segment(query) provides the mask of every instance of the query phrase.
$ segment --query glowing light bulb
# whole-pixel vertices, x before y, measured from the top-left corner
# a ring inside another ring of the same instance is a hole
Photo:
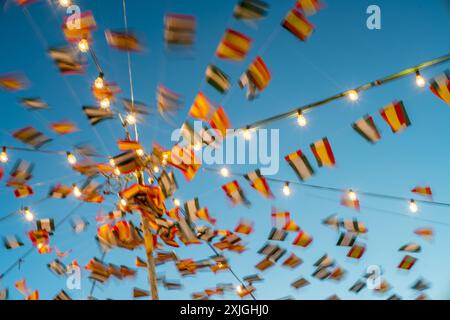
[[[7,163],[9,159],[6,151],[6,147],[3,147],[2,152],[0,154],[0,162],[5,163]]]
[[[426,82],[425,78],[421,75],[419,71],[417,71],[416,74],[416,85],[421,88],[425,87],[426,83]]]
[[[349,90],[347,94],[350,100],[353,101],[357,101],[359,99],[359,95],[357,91],[355,90]]]
[[[24,216],[26,220],[30,222],[34,220],[34,214],[27,208],[25,208],[24,212]]]
[[[237,293],[240,294],[241,294],[243,290],[242,286],[237,286],[236,289]]]
[[[307,124],[307,120],[305,116],[304,116],[302,112],[299,112],[298,114],[297,121],[299,126],[301,127],[305,127]]]
[[[116,176],[120,176],[121,175],[121,171],[118,169],[120,168],[116,168],[114,169],[114,173]]]
[[[348,192],[348,196],[349,200],[354,201],[358,200],[357,199],[357,195],[353,190],[349,190]]]
[[[145,153],[143,149],[138,149],[136,152],[139,157],[140,155],[140,157],[144,156]]]
[[[416,201],[412,199],[411,201],[410,199],[409,208],[412,213],[417,213],[418,211],[418,207],[416,202],[414,202]]]
[[[223,168],[220,170],[220,174],[224,177],[228,177],[229,175],[230,174],[228,169],[227,168]]]
[[[202,145],[200,143],[196,143],[195,145],[194,143],[193,149],[196,151],[200,151],[202,149]]]
[[[104,79],[103,79],[104,77],[102,73],[101,72],[94,82],[94,84],[95,88],[100,89],[104,88]]]
[[[290,196],[291,194],[290,184],[287,181],[283,187],[283,194],[286,196]]]
[[[107,98],[105,98],[101,100],[100,103],[100,107],[103,109],[109,109],[110,105],[110,100]]]
[[[120,200],[120,204],[123,206],[127,206],[127,200],[125,198],[121,198]]]
[[[243,138],[248,141],[251,140],[252,136],[252,134],[250,130],[251,129],[245,129],[243,132]]]
[[[62,7],[66,8],[70,6],[72,4],[71,0],[59,0],[59,5]]]
[[[89,44],[87,40],[85,39],[83,39],[79,41],[78,45],[78,49],[83,53],[85,53],[89,51]]]
[[[175,198],[174,200],[173,198],[173,203],[175,206],[176,207],[180,207],[181,203],[180,200]]]
[[[162,163],[163,166],[166,166],[167,164],[167,159],[163,159],[161,163]]]
[[[68,152],[67,155],[67,162],[68,160],[69,164],[74,165],[77,163],[77,159],[76,158],[72,153]]]
[[[113,158],[110,158],[109,162],[110,166],[115,167],[115,162]]]
[[[82,192],[81,191],[77,185],[73,185],[73,193],[76,198],[80,198],[82,196]]]
[[[159,173],[160,170],[158,166],[154,166],[153,169],[154,173]]]
[[[129,125],[133,125],[136,124],[137,120],[135,116],[132,114],[128,114],[126,117],[126,121]]]

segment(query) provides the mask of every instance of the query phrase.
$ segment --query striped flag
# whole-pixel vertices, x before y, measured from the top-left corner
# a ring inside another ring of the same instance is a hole
[[[209,84],[218,91],[223,94],[229,91],[230,87],[230,81],[229,76],[216,66],[214,65],[210,65],[207,67],[206,74],[206,80],[208,84]]]
[[[352,247],[354,244],[357,238],[357,236],[351,233],[341,233],[341,234],[336,245],[339,246],[343,246]]]
[[[255,268],[261,271],[264,271],[271,267],[275,264],[272,260],[268,259],[265,258],[256,265]]]
[[[14,194],[17,199],[21,199],[26,198],[33,195],[34,193],[33,189],[30,186],[26,185],[22,185],[24,186],[19,186],[14,190]]]
[[[5,75],[0,75],[0,88],[4,89],[5,90],[13,92],[18,91],[25,89],[27,85],[27,81],[25,77],[21,74],[3,74]]]
[[[275,241],[284,241],[286,238],[288,234],[287,232],[281,229],[276,228],[272,228],[272,229],[268,237],[268,240]]]
[[[330,277],[331,273],[328,269],[323,267],[320,267],[316,269],[312,275],[314,277],[320,280],[324,280]]]
[[[433,193],[431,187],[427,186],[417,186],[411,190],[411,192],[417,194],[427,197],[432,198]]]
[[[60,135],[64,135],[73,133],[78,131],[77,125],[70,121],[62,121],[60,122],[56,122],[51,124],[50,127],[54,132]]]
[[[132,101],[128,99],[123,99],[122,102],[126,111],[131,114],[136,115],[147,115],[149,112],[149,107],[144,103],[137,101]]]
[[[294,269],[303,263],[302,259],[301,259],[296,255],[293,252],[283,263],[282,265],[289,268]]]
[[[167,44],[172,45],[192,45],[195,39],[196,23],[196,18],[190,15],[172,14],[166,14],[165,19],[165,24],[164,37]]]
[[[236,5],[234,9],[234,17],[239,20],[258,20],[266,16],[269,5],[263,1],[259,0],[240,0]]]
[[[223,107],[219,107],[213,114],[209,122],[211,127],[216,130],[216,131],[223,139],[226,135],[229,128],[230,130],[232,126],[225,111]]]
[[[297,0],[296,7],[304,13],[305,15],[310,16],[316,14],[322,7],[322,5],[319,0]]]
[[[251,39],[243,34],[231,29],[227,29],[216,51],[216,56],[222,59],[238,61],[244,60],[247,54],[250,49],[252,41]]]
[[[319,260],[314,263],[314,266],[320,268],[327,268],[334,265],[335,264],[334,259],[329,256],[329,255],[326,254],[319,259]]]
[[[175,176],[173,172],[168,173],[164,170],[158,179],[158,184],[160,187],[162,192],[166,198],[170,197],[171,196],[177,191],[178,187],[177,182],[175,178]]]
[[[360,234],[364,234],[368,232],[368,230],[365,226],[364,223],[360,222],[356,219],[348,219],[350,220],[346,220],[342,221],[342,225],[346,230],[348,232],[356,233]]]
[[[107,109],[102,109],[97,107],[83,106],[83,111],[88,119],[91,125],[95,126],[96,125],[101,122],[107,120],[112,119],[114,118],[114,114],[111,110]]]
[[[62,276],[66,274],[67,267],[60,261],[59,260],[55,260],[53,261],[47,265],[50,270],[54,273],[59,276]]]
[[[184,148],[179,145],[175,145],[170,153],[170,156],[167,162],[174,167],[180,170],[188,181],[190,181],[194,178],[201,166],[201,165],[194,152],[191,148]]]
[[[83,74],[85,70],[85,63],[77,57],[76,51],[71,47],[66,47],[62,48],[53,48],[49,49],[49,54],[58,68],[61,74],[66,75],[79,74]]]
[[[361,119],[353,124],[352,125],[353,129],[369,142],[374,143],[380,140],[381,136],[375,124],[373,119],[370,115],[366,115],[363,119]]]
[[[332,149],[330,144],[327,138],[323,138],[322,140],[318,141],[315,143],[310,145],[312,153],[313,153],[315,157],[319,167],[327,166],[328,167],[333,167],[337,164],[336,163]]]
[[[269,83],[271,79],[271,75],[270,72],[261,57],[258,56],[250,66],[248,70],[249,74],[257,89],[261,92],[266,88]]]
[[[54,232],[55,230],[55,226],[54,219],[40,219],[42,220],[37,220],[36,223],[37,230],[44,231],[48,232],[50,234]]]
[[[279,228],[285,231],[293,232],[297,232],[301,230],[300,229],[297,224],[293,221],[292,221],[290,216],[290,212],[276,212],[275,208],[273,208],[272,211],[272,224],[275,228]]]
[[[306,41],[311,35],[314,30],[314,26],[310,23],[302,13],[296,9],[292,9],[288,14],[282,24],[282,26],[293,34],[302,41]]]
[[[443,74],[435,78],[431,81],[430,89],[434,94],[445,102],[450,105],[450,70],[446,70]]]
[[[142,50],[141,44],[138,38],[132,33],[128,32],[118,31],[106,30],[105,35],[108,45],[119,50],[123,51],[127,51],[138,52]]]
[[[411,287],[411,289],[418,291],[423,291],[425,290],[430,289],[430,284],[428,283],[423,279],[418,279]]]
[[[285,159],[289,164],[293,170],[294,170],[298,177],[301,181],[305,181],[306,180],[314,175],[314,171],[309,161],[303,153],[299,150],[298,151],[291,154],[285,157]]]
[[[399,251],[404,252],[408,252],[417,253],[421,251],[421,246],[418,244],[413,243],[409,243],[399,248]]]
[[[313,240],[313,239],[309,234],[304,231],[300,231],[296,238],[295,239],[292,244],[298,246],[303,247],[305,248],[309,246]]]
[[[433,236],[434,236],[434,232],[432,228],[419,228],[414,231],[415,234],[428,240],[432,240]]]
[[[74,19],[70,16],[66,16],[64,19],[63,30],[65,36],[68,42],[74,43],[79,41],[83,39],[90,40],[92,39],[91,31],[95,30],[97,26],[93,15],[91,11],[82,12],[78,19]]]
[[[247,235],[251,234],[253,231],[254,224],[253,222],[242,219],[241,220],[234,230],[234,232]]]
[[[363,255],[364,254],[366,249],[364,245],[354,245],[349,251],[347,254],[347,257],[355,259],[360,259]]]
[[[292,283],[291,284],[292,287],[296,289],[300,289],[309,285],[310,283],[309,281],[304,278],[299,278],[301,279],[296,280]]]
[[[366,286],[366,282],[359,280],[349,289],[349,291],[354,293],[358,293]]]
[[[338,266],[331,272],[329,278],[333,280],[338,281],[342,279],[346,272],[344,269]]]
[[[197,211],[200,210],[199,200],[198,198],[194,198],[194,199],[187,201],[184,205],[185,214],[187,217],[188,221],[195,221],[197,218]]]
[[[413,267],[417,260],[417,259],[411,256],[407,255],[403,258],[403,259],[398,266],[399,269],[408,270],[409,270]]]
[[[61,291],[60,291],[54,299],[56,301],[69,301],[73,299],[63,290]]]
[[[196,97],[192,106],[191,107],[189,114],[192,118],[198,119],[203,121],[208,122],[210,121],[216,109],[213,103],[201,92],[199,92]]]
[[[141,168],[142,164],[140,159],[136,152],[137,151],[132,150],[121,154],[112,158],[116,167],[117,167],[122,174],[129,174]]]
[[[13,137],[19,140],[25,144],[27,144],[37,149],[43,145],[53,140],[43,134],[43,133],[32,127],[26,127],[24,128],[19,130],[13,133]]]
[[[182,102],[182,98],[178,94],[164,86],[160,84],[157,89],[157,102],[158,110],[160,114],[171,113],[178,111],[181,107]]]
[[[22,241],[16,236],[8,236],[4,238],[4,245],[7,250],[13,250],[21,247],[24,245]]]
[[[250,203],[246,198],[244,194],[237,181],[233,181],[223,186],[222,187],[226,195],[229,199],[233,205],[235,205],[244,204],[244,205],[249,207]]]
[[[143,150],[142,145],[137,141],[130,140],[126,139],[127,140],[119,140],[117,141],[117,145],[120,151],[128,151],[133,150],[135,151],[139,150]]]
[[[36,98],[22,98],[24,99],[20,99],[20,103],[27,108],[31,110],[39,110],[46,109],[49,107],[47,103],[44,101],[40,99]]]
[[[266,198],[274,198],[274,197],[268,185],[267,181],[261,174],[260,170],[259,169],[251,172],[243,176],[250,182],[251,186]]]
[[[387,123],[390,127],[394,133],[399,133],[411,125],[411,123],[403,103],[402,101],[395,101],[383,108],[380,112],[381,116]]]

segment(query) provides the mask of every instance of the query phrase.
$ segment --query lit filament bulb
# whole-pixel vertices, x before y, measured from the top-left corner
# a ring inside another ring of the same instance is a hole
[[[104,77],[103,73],[100,73],[99,75],[94,82],[94,84],[95,88],[100,89],[104,88]]]
[[[24,216],[26,220],[30,222],[34,220],[34,214],[28,209],[30,208],[25,208],[24,212]]]
[[[80,198],[82,195],[82,193],[78,186],[74,184],[73,187],[73,194],[76,198]]]
[[[125,198],[121,198],[120,200],[120,204],[123,206],[127,206],[127,200]]]
[[[105,98],[101,100],[100,103],[100,107],[103,109],[109,109],[110,105],[111,104],[109,99],[107,98]]]
[[[243,133],[243,138],[248,141],[251,140],[252,136],[251,130],[248,128],[244,130]]]
[[[297,121],[299,126],[301,127],[305,127],[307,124],[307,120],[306,118],[301,111],[298,112]]]
[[[0,154],[0,161],[3,163],[7,163],[9,159],[8,156],[6,149],[6,147],[4,147],[3,146],[2,151]]]
[[[72,4],[71,0],[59,0],[59,5],[62,7],[66,8],[70,6]]]
[[[138,149],[136,152],[139,157],[140,155],[140,157],[144,156],[145,153],[143,149]]]
[[[283,194],[286,196],[290,196],[291,194],[290,184],[287,181],[283,187]]]
[[[356,101],[359,99],[359,95],[357,91],[355,90],[350,90],[347,94],[350,100],[355,102]]]
[[[348,196],[349,200],[354,201],[358,200],[357,199],[357,195],[353,190],[349,190],[348,192]]]
[[[72,153],[68,152],[67,153],[67,162],[68,160],[69,164],[74,165],[77,163],[77,159],[76,158]]]
[[[426,82],[425,78],[421,75],[419,71],[417,71],[416,74],[416,85],[421,88],[425,87],[426,83]]]
[[[153,172],[155,173],[159,173],[160,169],[158,166],[154,166],[153,168]]]
[[[220,170],[220,174],[224,177],[228,177],[229,175],[230,174],[228,169],[227,168],[223,168]]]
[[[81,39],[83,40],[80,40],[78,44],[78,48],[82,53],[86,53],[89,49],[89,44],[87,40],[85,39]]]
[[[175,207],[180,207],[181,204],[179,199],[175,198],[174,200],[173,198],[173,203]]]
[[[412,199],[411,201],[410,199],[409,208],[412,213],[417,213],[418,211],[418,207],[416,201]]]
[[[132,125],[136,124],[137,120],[135,116],[132,114],[128,114],[126,117],[126,121],[128,125]]]
[[[120,176],[121,174],[120,170],[118,170],[120,169],[116,167],[114,170],[114,173],[116,176]]]

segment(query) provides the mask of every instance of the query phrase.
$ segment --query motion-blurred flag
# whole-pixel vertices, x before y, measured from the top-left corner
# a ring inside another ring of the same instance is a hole
[[[127,140],[118,140],[117,143],[118,149],[121,151],[128,151],[135,150],[133,151],[141,150],[143,149],[142,145],[137,141],[131,140],[125,139]]]
[[[66,186],[59,184],[58,185],[52,186],[49,192],[49,197],[56,199],[64,199],[66,198],[72,193],[73,189],[72,187]]]
[[[116,97],[121,91],[120,87],[114,82],[104,82],[104,86],[100,88],[94,85],[93,85],[91,89],[93,95],[97,101],[101,101],[104,99],[108,99],[112,102],[116,102]]]
[[[24,186],[19,186],[14,190],[14,194],[16,198],[21,199],[26,198],[33,195],[34,193],[33,188],[27,185],[22,185]]]
[[[83,39],[89,41],[93,38],[91,32],[95,30],[97,26],[95,19],[93,15],[90,11],[85,11],[87,12],[82,12],[78,19],[71,16],[66,16],[64,20],[63,29],[64,34],[68,42],[75,43]]]
[[[399,248],[399,251],[406,252],[417,253],[421,251],[421,246],[418,244],[413,243],[409,243]]]
[[[354,244],[357,238],[358,237],[354,234],[350,233],[346,232],[348,233],[341,233],[341,234],[336,245],[339,246],[343,246],[352,247]]]
[[[433,195],[433,193],[431,187],[427,186],[417,186],[411,190],[411,192],[417,194],[427,197],[431,198]]]
[[[0,301],[3,301],[8,300],[9,294],[9,293],[8,289],[1,289],[0,292]]]
[[[54,273],[59,276],[62,276],[66,274],[67,267],[60,261],[59,260],[55,260],[53,261],[47,265],[50,270]]]
[[[238,61],[244,60],[247,54],[250,49],[252,40],[248,37],[243,34],[231,29],[227,29],[218,47],[216,52],[216,56],[222,59]]]
[[[208,122],[210,121],[216,109],[213,103],[201,92],[200,91],[197,95],[191,108],[189,114],[192,118],[198,119],[203,121]]]
[[[214,65],[208,65],[206,72],[206,82],[209,84],[218,91],[223,94],[227,92],[230,88],[230,81],[229,76],[216,66]]]
[[[62,290],[55,296],[54,300],[57,301],[69,301],[73,299],[63,290]]]
[[[55,224],[53,219],[40,219],[42,220],[37,220],[36,223],[37,230],[41,231],[45,231],[49,233],[50,234],[54,232],[55,230]]]
[[[19,130],[13,133],[13,137],[19,140],[25,144],[29,145],[36,149],[40,148],[40,147],[49,142],[52,141],[52,140],[43,134],[43,133],[32,127],[26,127],[24,128]]]
[[[50,127],[54,132],[60,135],[65,135],[73,133],[78,131],[77,125],[70,121],[62,121],[60,122],[56,122],[51,124]]]
[[[402,101],[395,101],[383,108],[380,112],[381,116],[387,123],[390,127],[394,133],[399,133],[411,125],[411,123],[403,103]]]
[[[356,122],[352,125],[353,129],[369,142],[374,143],[380,140],[381,136],[375,124],[373,119],[370,115],[366,115],[364,118]]]
[[[259,0],[240,0],[236,5],[234,9],[234,17],[239,20],[258,20],[266,16],[269,5],[263,1]]]
[[[233,181],[223,186],[222,187],[226,195],[229,199],[233,205],[236,205],[243,204],[249,207],[250,203],[246,198],[242,190],[237,181]]]
[[[174,113],[180,109],[182,104],[182,100],[181,96],[164,86],[160,84],[157,89],[157,100],[158,112],[161,114],[170,113]]]
[[[121,154],[112,158],[115,165],[119,170],[122,174],[129,174],[141,168],[142,167],[142,163],[139,156],[138,155],[135,150],[131,150]]]
[[[355,259],[360,259],[363,255],[365,253],[366,247],[363,245],[353,245],[353,246],[349,251],[347,255],[347,257]]]
[[[435,78],[431,81],[430,89],[434,94],[445,102],[450,105],[450,70],[446,70],[443,74]]]
[[[44,101],[38,98],[22,98],[24,99],[20,99],[20,103],[24,106],[30,110],[39,110],[46,109],[48,108],[48,104]]]
[[[107,42],[110,46],[119,50],[137,52],[143,50],[139,40],[135,34],[128,32],[119,31],[105,30],[105,35]]]
[[[399,269],[409,270],[413,267],[417,260],[417,259],[411,256],[407,255],[403,258],[403,259],[398,266]]]
[[[271,80],[271,76],[270,72],[261,57],[258,56],[255,60],[250,66],[248,70],[242,75],[239,82],[239,86],[242,88],[247,87],[247,98],[252,101],[256,96],[256,90],[261,93],[267,86]]]
[[[327,268],[333,266],[335,263],[334,259],[329,256],[329,255],[326,254],[319,259],[319,260],[314,263],[314,266],[320,268]]]
[[[313,239],[309,234],[302,230],[303,231],[300,231],[296,238],[294,240],[292,244],[298,246],[303,247],[305,248],[309,246],[313,240]]]
[[[296,9],[292,9],[288,14],[282,24],[282,26],[293,34],[302,41],[306,41],[310,36],[314,30],[314,27],[301,12]]]
[[[418,291],[424,291],[430,289],[430,284],[428,283],[423,279],[418,279],[411,287],[411,289]]]
[[[77,57],[75,50],[71,47],[66,47],[62,48],[52,48],[49,50],[49,54],[58,68],[62,75],[83,74],[85,70],[85,63]]]
[[[302,259],[301,259],[296,255],[293,252],[283,263],[282,265],[289,268],[293,269],[297,267],[303,263]]]
[[[149,112],[149,107],[144,103],[138,101],[134,101],[127,99],[123,99],[122,102],[126,111],[130,114],[137,115],[147,115]]]
[[[272,198],[274,197],[268,185],[267,181],[261,174],[260,170],[259,169],[257,170],[249,173],[243,176],[250,182],[250,183],[252,187],[253,188],[266,198]]]
[[[309,281],[304,278],[299,278],[301,279],[296,280],[292,283],[291,284],[292,287],[296,289],[300,289],[309,285],[310,283]]]
[[[174,14],[166,14],[165,19],[165,24],[164,37],[166,44],[171,45],[191,45],[195,42],[196,22],[196,18],[190,15]]]
[[[32,301],[39,300],[39,292],[37,291],[32,292],[30,295],[29,294],[26,298],[26,300]]]
[[[284,231],[295,232],[300,231],[300,229],[297,224],[293,221],[291,220],[290,213],[288,212],[277,212],[275,208],[273,208],[272,211],[272,223],[273,227],[284,230]]]
[[[287,232],[281,229],[274,227],[271,231],[268,237],[268,240],[275,241],[284,241],[286,238],[288,234]]]
[[[209,122],[211,127],[216,130],[217,133],[223,138],[227,135],[227,130],[232,128],[232,126],[225,111],[223,107],[219,107],[213,114]]]
[[[247,235],[251,234],[253,231],[254,224],[253,222],[242,219],[236,227],[234,231],[234,232],[242,234]]]
[[[15,73],[13,74],[8,74],[0,75],[0,88],[4,89],[5,90],[13,92],[25,89],[27,85],[28,81],[26,79],[22,74]]]
[[[432,228],[419,228],[414,231],[415,234],[427,240],[432,240],[434,235],[434,232]]]
[[[310,146],[311,150],[315,157],[320,168],[321,167],[325,166],[330,167],[334,167],[336,164],[333,152],[331,148],[331,146],[327,138],[323,138],[322,140],[318,141]]]
[[[346,230],[348,232],[360,234],[364,234],[368,232],[368,230],[364,224],[365,223],[360,222],[356,219],[350,219],[342,221],[342,225]]]
[[[358,293],[366,286],[366,282],[364,281],[358,280],[349,290],[349,291],[357,294]]]
[[[305,15],[310,16],[316,14],[322,7],[322,5],[319,0],[297,0],[296,7],[304,13]]]
[[[198,210],[200,209],[199,200],[198,198],[194,198],[194,199],[187,201],[184,205],[185,214],[189,222],[190,221],[195,221],[196,219],[196,215]]]
[[[111,110],[107,109],[102,109],[97,107],[83,106],[83,111],[87,117],[90,123],[90,124],[94,126],[103,121],[112,119],[114,118],[114,114]]]
[[[322,220],[322,224],[323,224],[330,227],[334,229],[339,229],[340,225],[340,223],[338,219],[337,215],[332,215]]]
[[[148,297],[150,296],[150,292],[142,289],[136,288],[134,288],[133,291],[133,298],[135,299],[139,298]]]
[[[184,148],[179,145],[175,145],[170,153],[170,156],[167,162],[174,167],[180,170],[188,181],[190,181],[194,178],[201,166],[201,165],[194,152],[191,148]]]
[[[26,186],[27,182],[32,178],[33,164],[30,163],[26,161],[22,160],[18,159],[20,160],[17,160],[13,168],[10,173],[10,177],[8,181],[7,182],[7,186],[10,187],[14,187],[18,188],[24,186]]]
[[[89,224],[85,219],[81,218],[74,218],[71,222],[72,227],[75,233],[78,234],[84,232],[87,228]]]
[[[301,181],[305,181],[306,180],[314,175],[314,171],[309,161],[303,153],[299,150],[298,151],[291,154],[285,157],[286,160],[295,172]]]
[[[164,170],[158,179],[158,185],[160,186],[161,190],[166,198],[167,198],[171,196],[175,193],[178,188],[177,182],[175,178],[175,176],[173,172],[168,173]]]
[[[16,236],[8,236],[4,238],[4,245],[7,250],[13,250],[21,247],[24,245],[22,241]]]

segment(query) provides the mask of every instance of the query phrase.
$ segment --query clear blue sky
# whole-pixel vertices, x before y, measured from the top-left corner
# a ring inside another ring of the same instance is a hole
[[[267,0],[271,5],[268,17],[253,27],[231,18],[235,1],[152,1],[127,0],[129,26],[141,36],[146,46],[145,52],[133,56],[135,91],[136,99],[154,106],[156,86],[161,83],[184,96],[184,107],[176,117],[176,125],[181,125],[200,86],[214,102],[222,102],[234,126],[240,127],[252,122],[331,95],[449,52],[450,7],[447,1],[327,0],[326,9],[310,19],[317,29],[307,43],[302,43],[278,25],[295,0]],[[243,254],[225,253],[235,270],[241,277],[255,273],[254,265],[262,258],[256,252],[265,242],[271,227],[270,212],[272,206],[290,211],[297,223],[315,238],[308,249],[292,247],[293,234],[282,246],[299,255],[306,262],[292,272],[278,266],[262,274],[266,281],[257,285],[256,297],[260,299],[275,299],[290,295],[298,299],[322,299],[334,294],[346,299],[384,299],[394,292],[406,299],[416,298],[409,286],[422,276],[433,284],[428,296],[437,299],[450,298],[449,250],[450,227],[417,221],[408,214],[407,203],[361,197],[363,211],[357,213],[339,206],[339,194],[296,188],[288,200],[281,195],[281,185],[271,184],[277,200],[265,201],[243,180],[239,180],[253,206],[231,208],[220,187],[228,180],[202,171],[190,185],[178,174],[180,190],[177,196],[185,201],[199,195],[201,206],[207,206],[221,228],[234,228],[241,217],[256,221],[256,232],[247,238],[248,250]],[[450,108],[425,89],[419,91],[412,77],[363,94],[359,103],[337,102],[308,114],[310,126],[300,129],[294,120],[281,121],[270,127],[280,129],[280,171],[277,177],[284,179],[297,179],[282,157],[298,149],[304,149],[313,162],[308,145],[325,136],[329,137],[337,162],[336,169],[319,169],[310,183],[410,197],[409,189],[420,184],[431,184],[437,201],[449,202],[450,196],[448,161],[450,154],[448,147]],[[20,145],[8,135],[14,130],[31,124],[49,134],[47,121],[72,120],[83,130],[66,138],[56,138],[47,149],[65,150],[80,142],[91,142],[102,153],[113,154],[117,152],[115,142],[123,134],[118,122],[97,126],[98,138],[81,111],[81,105],[95,103],[90,92],[90,85],[97,75],[91,62],[86,75],[62,78],[47,55],[45,46],[63,45],[65,41],[60,28],[64,12],[59,9],[53,10],[44,0],[28,8],[43,37],[39,36],[19,7],[12,5],[0,13],[0,26],[2,42],[0,73],[24,71],[32,85],[27,91],[12,94],[0,91],[0,145]],[[99,29],[94,35],[94,47],[108,78],[119,83],[123,91],[121,97],[129,97],[127,56],[107,46],[103,33],[106,28],[123,28],[122,1],[97,0],[93,1],[75,1],[85,10],[93,10]],[[248,102],[243,91],[236,87],[225,100],[211,88],[201,84],[207,64],[214,60],[235,81],[259,52],[272,72],[272,82],[257,101]],[[11,299],[20,299],[21,295],[13,288],[15,280],[26,278],[30,288],[39,289],[42,299],[52,299],[65,284],[65,279],[54,276],[46,266],[56,255],[39,256],[36,251],[26,259],[21,269],[11,273],[0,283],[0,287],[10,287]],[[196,15],[198,26],[196,45],[188,57],[165,53],[163,39],[163,16],[170,12]],[[87,218],[92,224],[86,233],[75,237],[68,222],[61,226],[51,240],[60,250],[74,249],[66,263],[75,258],[83,265],[100,254],[94,240],[97,206],[86,205],[78,214]],[[367,225],[369,232],[364,240],[369,249],[359,263],[346,259],[347,248],[335,247],[338,233],[321,225],[321,220],[334,213],[346,219],[356,217]],[[80,179],[68,166],[64,157],[11,152],[7,171],[19,157],[36,164],[32,183],[58,181],[68,184]],[[226,27],[232,27],[252,37],[254,42],[246,61],[241,63],[220,62],[212,57]],[[185,289],[179,292],[160,290],[161,299],[189,299],[190,294],[221,283],[237,283],[229,273],[200,272],[196,277],[181,279]],[[356,296],[347,289],[364,274],[366,267],[373,264],[381,265],[393,289],[388,295],[378,296],[366,289]],[[400,135],[393,135],[377,113],[379,109],[395,99],[403,99],[413,125]],[[0,224],[0,235],[19,234],[26,243],[25,248],[12,251],[0,250],[0,272],[5,269],[30,247],[24,233],[32,228],[17,216]],[[96,287],[95,297],[130,299],[133,287],[147,288],[147,273],[141,269],[137,278]],[[313,263],[325,253],[330,254],[348,273],[340,283],[312,280]],[[168,146],[172,128],[152,114],[140,128],[143,145],[150,152],[152,140]],[[350,124],[367,113],[373,115],[384,137],[376,146],[369,145],[351,129]],[[35,188],[36,196],[19,202],[14,199],[12,190],[0,186],[1,216],[46,196],[48,185]],[[78,204],[74,199],[64,201],[49,200],[34,208],[40,218],[50,217],[58,221]],[[408,242],[417,242],[424,246],[412,271],[402,272],[395,268],[404,256],[397,249]],[[42,112],[40,117],[28,112],[16,103],[16,98],[37,95],[50,104],[51,109]],[[366,28],[366,7],[377,3],[382,9],[382,30],[372,32]],[[144,256],[144,251],[129,252],[116,249],[107,255],[107,262],[133,266],[135,255]],[[447,209],[422,205],[418,217],[450,223]],[[206,245],[178,249],[180,258],[202,259],[212,255]],[[412,233],[417,227],[435,228],[436,237],[433,243],[424,242]],[[295,292],[288,284],[302,276],[310,280],[313,285]],[[84,273],[83,291],[67,291],[73,298],[84,299],[91,287]],[[172,263],[156,270],[170,279],[180,278]],[[424,72],[428,79],[449,67],[448,63]],[[257,166],[234,166],[229,169],[241,172],[251,171]],[[103,210],[113,209],[105,203]],[[385,210],[403,215],[390,215]]]

